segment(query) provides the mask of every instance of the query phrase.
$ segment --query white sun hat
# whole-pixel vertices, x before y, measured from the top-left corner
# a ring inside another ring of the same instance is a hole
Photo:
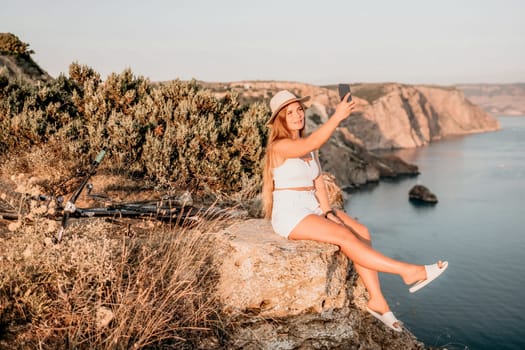
[[[296,96],[287,90],[281,90],[273,96],[270,102],[270,107],[272,114],[270,119],[267,124],[271,125],[276,117],[280,110],[289,104],[294,102],[298,102],[302,103],[309,100],[311,96],[307,96],[300,98],[296,97]]]

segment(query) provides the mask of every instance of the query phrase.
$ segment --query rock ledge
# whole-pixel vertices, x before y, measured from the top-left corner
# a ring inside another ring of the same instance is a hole
[[[236,326],[228,348],[235,349],[350,349],[354,348],[379,349],[423,349],[424,345],[408,332],[399,334],[389,330],[363,310],[366,294],[356,281],[357,277],[352,265],[337,246],[310,241],[295,241],[284,239],[274,233],[268,220],[252,219],[235,224],[214,234],[217,248],[215,259],[220,277],[217,289],[218,297],[230,322]]]

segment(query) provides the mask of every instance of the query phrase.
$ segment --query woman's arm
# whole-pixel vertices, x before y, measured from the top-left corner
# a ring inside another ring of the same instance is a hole
[[[339,124],[343,120],[349,116],[355,105],[355,101],[346,102],[346,97],[337,105],[336,110],[329,120],[316,130],[306,137],[294,140],[290,139],[282,139],[276,142],[272,146],[272,150],[279,158],[295,158],[300,157],[321,147],[328,140]]]

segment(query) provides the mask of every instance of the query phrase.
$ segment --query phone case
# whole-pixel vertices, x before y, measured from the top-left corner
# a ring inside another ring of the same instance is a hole
[[[338,87],[340,99],[342,100],[345,95],[349,92],[350,92],[350,88],[349,84],[339,84]],[[348,98],[347,102],[348,102],[352,101],[352,97],[351,94]]]

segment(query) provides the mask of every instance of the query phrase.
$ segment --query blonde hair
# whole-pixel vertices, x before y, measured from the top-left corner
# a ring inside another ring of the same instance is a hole
[[[263,211],[265,218],[270,219],[271,217],[273,205],[273,192],[274,188],[273,171],[272,173],[274,162],[272,148],[273,143],[279,140],[292,137],[292,132],[288,129],[286,119],[286,112],[289,105],[282,108],[278,113],[272,124],[270,126],[270,132],[263,164],[263,185],[262,189]],[[304,132],[305,127],[303,127],[299,132],[300,137],[302,137]],[[301,103],[303,110],[305,110],[305,106]]]

